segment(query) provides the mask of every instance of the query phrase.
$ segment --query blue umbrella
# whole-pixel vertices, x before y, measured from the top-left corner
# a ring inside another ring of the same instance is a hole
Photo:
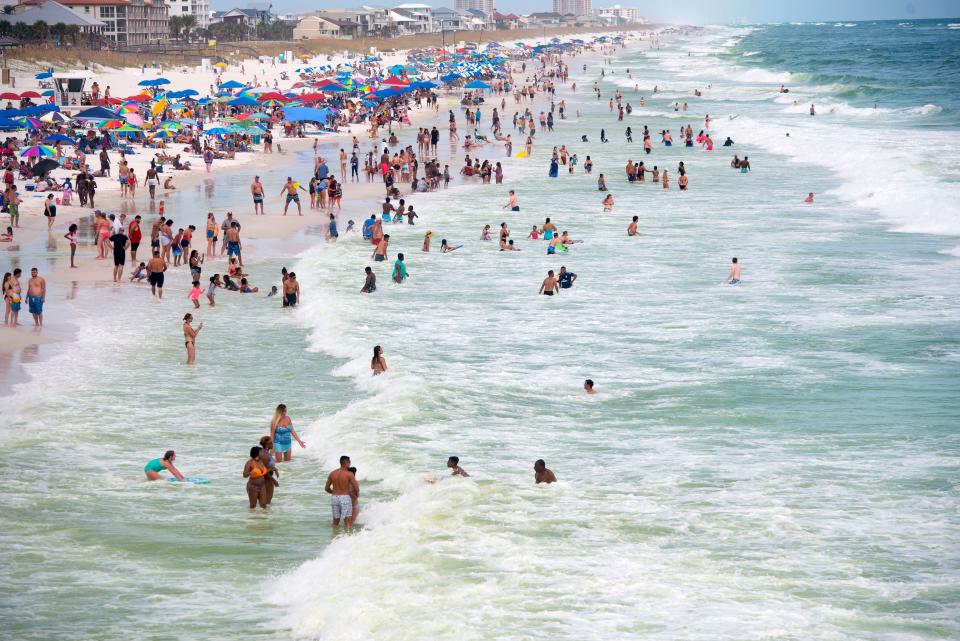
[[[138,83],[138,86],[152,87],[161,85],[170,84],[170,80],[163,78],[157,78],[155,79],[143,80]]]
[[[246,85],[234,80],[232,80],[221,84],[220,87],[221,90],[226,89],[237,89],[242,88]]]
[[[230,129],[223,127],[216,127],[204,130],[202,134],[209,135],[214,135],[231,134],[235,132]]]
[[[479,80],[476,80],[466,85],[465,84],[465,88],[470,89],[491,89],[491,86]]]
[[[35,74],[35,79],[45,79],[53,77],[53,73],[48,71],[46,72],[42,72]]]
[[[259,102],[251,96],[245,95],[240,96],[227,102],[228,105],[233,106],[258,106]]]
[[[178,121],[181,124],[189,125],[194,126],[198,126],[198,122],[196,120],[189,118],[183,118]]]
[[[119,118],[118,114],[111,110],[98,106],[83,111],[77,114],[73,118],[76,120],[114,120]]]
[[[410,84],[411,88],[424,89],[430,89],[438,87],[436,84],[430,81],[419,81]]]
[[[74,140],[68,136],[61,134],[54,134],[45,138],[44,141],[46,143],[53,143],[60,142],[70,144],[75,144]]]

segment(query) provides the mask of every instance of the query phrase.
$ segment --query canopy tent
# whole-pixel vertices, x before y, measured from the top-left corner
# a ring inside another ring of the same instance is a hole
[[[96,120],[100,121],[105,120],[115,120],[118,116],[117,112],[98,106],[90,108],[79,113],[74,116],[74,120]]]

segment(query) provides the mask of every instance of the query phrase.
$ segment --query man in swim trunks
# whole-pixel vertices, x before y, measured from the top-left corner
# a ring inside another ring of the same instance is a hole
[[[740,283],[741,279],[741,271],[739,263],[737,257],[733,257],[731,270],[724,282],[733,285]]]
[[[509,208],[511,211],[516,212],[520,211],[518,200],[515,194],[515,190],[509,190],[509,197],[507,203],[502,208]]]
[[[34,267],[31,270],[31,277],[28,281],[27,299],[29,310],[37,327],[42,327],[43,323],[43,304],[45,303],[46,291],[46,280],[38,275],[38,268]]]
[[[264,215],[263,203],[264,201],[264,192],[262,184],[259,179],[259,176],[255,176],[251,186],[251,190],[254,206],[254,214]]]
[[[550,469],[545,466],[545,462],[543,459],[539,459],[534,463],[535,477],[535,483],[538,484],[542,483],[549,484],[557,481],[555,474]]]
[[[148,281],[151,287],[152,294],[162,300],[164,281],[164,273],[167,268],[167,263],[161,256],[159,250],[154,250],[152,259],[147,263]]]
[[[628,236],[635,236],[639,235],[637,229],[639,217],[635,215],[633,216],[632,221],[628,227],[627,232]]]
[[[242,256],[242,247],[240,237],[240,225],[235,220],[226,231],[225,236],[227,248],[227,253],[228,257],[233,256],[237,257],[239,266],[243,267]]]
[[[281,190],[281,195],[286,194],[286,200],[283,215],[286,216],[288,207],[291,202],[295,202],[297,206],[299,215],[302,215],[302,208],[299,196],[297,192],[298,189],[307,193],[307,190],[297,183],[293,181],[292,177],[288,177],[287,180]]]
[[[543,281],[539,293],[543,295],[552,296],[556,293],[559,293],[559,286],[553,270],[548,270],[548,276]]]
[[[296,279],[296,274],[291,271],[283,282],[283,307],[295,307],[299,302],[300,290],[299,283]]]
[[[379,241],[372,256],[376,262],[381,262],[386,260],[390,236],[389,234],[384,234],[382,238]]]
[[[360,492],[358,483],[354,475],[350,472],[351,462],[349,456],[344,455],[339,458],[340,467],[329,474],[325,486],[325,491],[331,495],[332,523],[334,530],[339,528],[340,520],[343,519],[344,530],[349,530],[353,520],[353,501],[351,494],[358,498]]]

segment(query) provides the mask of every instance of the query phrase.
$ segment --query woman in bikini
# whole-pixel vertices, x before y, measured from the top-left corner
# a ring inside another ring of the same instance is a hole
[[[204,326],[202,321],[195,330],[191,325],[193,318],[192,314],[188,313],[183,317],[183,329],[185,346],[187,353],[187,365],[191,365],[195,364],[196,354],[195,339]]]
[[[250,457],[243,468],[243,477],[248,479],[246,487],[250,509],[256,508],[258,504],[265,509],[269,503],[266,486],[270,472],[268,465],[263,462],[261,454],[262,450],[261,446],[253,446],[250,451]]]
[[[374,347],[371,367],[374,376],[385,373],[387,370],[387,364],[385,359],[383,356],[383,350],[381,346],[378,345]]]

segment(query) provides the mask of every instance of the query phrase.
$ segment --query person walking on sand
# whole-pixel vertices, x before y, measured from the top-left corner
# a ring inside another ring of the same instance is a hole
[[[264,201],[264,191],[263,186],[259,179],[259,176],[255,176],[251,185],[251,190],[254,206],[254,211],[255,215],[264,215],[264,209],[263,205]]]
[[[299,215],[302,216],[302,208],[299,196],[297,192],[298,189],[307,192],[299,183],[293,181],[292,177],[288,177],[281,190],[281,195],[285,195],[286,197],[283,215],[286,216],[289,205],[292,201],[296,203]]]
[[[325,491],[331,495],[332,521],[332,527],[337,531],[342,518],[345,531],[350,529],[353,522],[353,500],[351,496],[358,498],[360,493],[359,486],[354,474],[350,472],[351,462],[349,456],[344,455],[339,458],[340,467],[329,474],[325,486]]]
[[[197,328],[193,328],[191,323],[193,319],[192,314],[188,313],[183,317],[183,328],[184,339],[187,355],[187,365],[194,365],[196,358],[196,337],[203,328],[203,322],[201,321]]]
[[[46,282],[44,278],[39,276],[37,267],[31,268],[31,277],[28,281],[27,296],[28,307],[31,314],[37,327],[43,327],[43,306],[45,302],[46,292]]]
[[[292,421],[287,413],[287,408],[285,404],[279,404],[271,421],[270,430],[270,437],[274,444],[274,451],[277,457],[277,462],[285,461],[288,462],[292,460],[292,443],[294,439],[301,447],[305,449],[306,445],[293,427]]]

